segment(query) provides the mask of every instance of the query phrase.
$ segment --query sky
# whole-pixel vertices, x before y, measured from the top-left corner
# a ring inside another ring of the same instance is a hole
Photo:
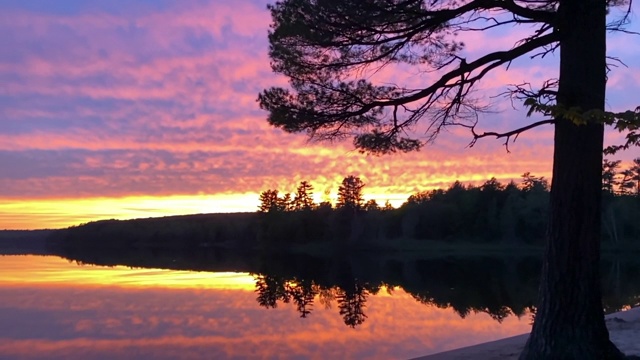
[[[434,143],[418,152],[379,157],[363,155],[353,149],[351,142],[310,143],[304,135],[288,134],[269,126],[256,101],[258,93],[267,87],[286,85],[286,79],[270,71],[267,36],[271,18],[262,0],[0,0],[0,229],[59,228],[104,218],[120,219],[194,213],[256,211],[259,192],[270,189],[293,193],[301,180],[312,183],[317,201],[333,199],[343,177],[357,175],[366,183],[365,197],[398,205],[417,191],[449,186],[455,180],[478,185],[494,176],[501,181],[518,180],[524,172],[550,178],[553,130],[548,125],[523,134],[505,151],[502,141],[485,138],[469,149],[470,133],[456,128],[442,134]],[[557,54],[541,60],[522,59],[489,75],[478,94],[494,111],[481,115],[479,130],[507,130],[527,124],[526,111],[498,96],[510,84],[528,81],[536,84],[557,74]],[[638,35],[609,34],[608,55],[625,61],[608,75],[607,110],[620,111],[640,106],[640,52]],[[526,29],[515,29],[505,32],[477,32],[460,38],[467,44],[464,54],[469,61],[491,50],[509,49]],[[412,71],[385,74],[392,81],[429,81]],[[638,5],[634,5],[629,31],[640,31]],[[626,162],[640,155],[638,148],[614,156]],[[606,143],[617,143],[622,136],[608,130]]]

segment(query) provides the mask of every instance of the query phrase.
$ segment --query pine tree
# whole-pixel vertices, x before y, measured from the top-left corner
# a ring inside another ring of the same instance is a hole
[[[274,71],[288,77],[290,88],[273,87],[262,92],[258,99],[262,109],[267,110],[269,123],[290,132],[302,132],[317,140],[330,140],[353,136],[354,146],[364,152],[384,154],[417,150],[434,140],[445,127],[454,125],[469,128],[473,146],[480,137],[504,138],[505,145],[522,133],[538,126],[554,125],[553,182],[549,201],[551,210],[536,319],[521,359],[617,359],[623,356],[609,339],[603,313],[599,270],[601,231],[603,134],[605,123],[627,133],[626,144],[607,148],[609,152],[640,144],[640,110],[614,114],[604,112],[607,72],[606,31],[619,28],[628,20],[629,8],[624,18],[617,23],[606,20],[609,8],[626,2],[610,0],[322,0],[281,0],[269,6],[273,22],[269,35],[271,64]],[[556,50],[559,54],[559,78],[546,80],[536,88],[527,84],[508,88],[513,100],[520,100],[532,112],[541,113],[545,118],[503,133],[476,131],[477,112],[485,110],[473,97],[474,91],[487,75],[525,56],[537,61]],[[514,43],[500,44],[505,48],[467,60],[462,35],[490,29],[508,31],[516,27],[528,33]],[[420,79],[423,85],[375,82],[375,74],[384,67],[414,67],[417,73],[430,75]],[[414,131],[421,120],[427,122],[421,131]]]
[[[306,181],[302,181],[298,187],[293,201],[293,206],[294,210],[298,211],[305,210],[310,210],[314,208],[313,195],[313,186]]]
[[[336,206],[338,208],[346,208],[351,209],[355,211],[360,210],[363,208],[364,201],[362,193],[362,189],[365,185],[359,177],[349,176],[344,178],[340,187],[338,191],[338,200]]]

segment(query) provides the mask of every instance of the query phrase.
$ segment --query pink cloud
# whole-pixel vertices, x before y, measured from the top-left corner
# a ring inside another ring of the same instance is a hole
[[[420,189],[447,186],[455,179],[478,184],[493,176],[505,182],[527,171],[546,177],[550,176],[552,127],[544,127],[522,135],[507,154],[500,140],[484,139],[471,149],[465,148],[471,139],[469,132],[454,128],[442,134],[436,142],[419,153],[370,158],[353,150],[350,141],[323,144],[307,143],[304,135],[291,135],[270,127],[255,100],[260,90],[274,85],[286,86],[286,79],[271,73],[266,36],[270,19],[263,2],[177,2],[159,10],[136,5],[123,15],[101,11],[95,4],[87,4],[88,10],[71,15],[10,9],[2,12],[2,27],[10,33],[5,52],[0,51],[0,160],[13,161],[0,178],[0,199],[19,199],[145,195],[163,196],[199,193],[257,193],[270,187],[291,192],[300,180],[309,180],[319,189],[335,189],[342,177],[352,174],[365,178],[372,194],[406,196]],[[506,100],[493,97],[503,91],[506,84],[530,81],[534,86],[556,73],[554,61],[515,61],[509,70],[496,70],[483,81],[476,94],[483,103],[492,103],[496,113],[482,115],[478,131],[506,131],[530,122],[522,108],[514,111]],[[610,74],[608,99],[613,110],[633,105],[640,81],[634,50],[616,35],[611,42],[612,51],[629,59],[630,69],[616,69]],[[489,50],[509,48],[526,31],[519,29],[499,34],[476,32],[464,37],[469,61]],[[374,81],[422,86],[434,76],[407,69],[387,67],[375,75]],[[55,174],[41,160],[48,155],[58,161]],[[618,141],[621,136],[609,133],[606,141]],[[634,152],[621,155],[626,160],[639,154]],[[423,123],[415,131],[419,136],[425,128]]]

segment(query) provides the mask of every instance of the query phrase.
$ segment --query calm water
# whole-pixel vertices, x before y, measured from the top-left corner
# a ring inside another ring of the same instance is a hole
[[[286,281],[280,287],[277,276],[230,272],[204,272],[79,265],[55,256],[2,256],[0,262],[0,359],[140,359],[144,358],[167,359],[269,358],[292,359],[363,358],[395,359],[410,358],[526,332],[530,329],[530,317],[526,312],[517,316],[507,316],[499,322],[496,315],[459,305],[457,310],[438,303],[426,293],[418,294],[393,285],[353,286],[351,291],[319,284],[303,285],[306,280]]]

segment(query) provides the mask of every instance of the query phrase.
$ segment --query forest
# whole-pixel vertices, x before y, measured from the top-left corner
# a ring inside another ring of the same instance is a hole
[[[374,200],[364,201],[363,195],[365,184],[356,176],[346,176],[340,185],[336,205],[329,202],[314,203],[313,198],[313,185],[303,180],[294,193],[281,194],[277,189],[264,190],[260,195],[260,204],[256,213],[218,214],[205,214],[121,221],[117,220],[98,221],[57,231],[49,236],[47,245],[51,250],[78,247],[103,248],[156,248],[163,249],[216,247],[278,251],[324,252],[352,248],[356,250],[393,249],[397,250],[470,249],[489,247],[495,250],[511,251],[515,248],[538,249],[542,247],[548,220],[549,183],[545,178],[524,173],[519,183],[512,181],[505,185],[493,178],[478,186],[466,185],[457,181],[447,188],[422,191],[413,194],[397,209],[388,204],[381,206]],[[629,168],[621,169],[621,162],[605,160],[603,164],[603,248],[607,250],[627,250],[640,249],[640,223],[636,220],[640,209],[640,157]]]
[[[502,184],[492,177],[480,186],[465,185],[456,180],[449,188],[417,192],[409,197],[399,209],[395,209],[388,203],[380,207],[375,200],[364,201],[363,196],[364,183],[356,176],[345,177],[338,191],[338,200],[334,207],[327,201],[315,205],[311,200],[313,187],[306,181],[301,182],[293,196],[290,192],[279,197],[279,191],[271,189],[261,193],[259,211],[264,217],[262,233],[265,240],[276,242],[280,239],[346,240],[353,242],[398,239],[436,240],[449,242],[461,241],[487,243],[491,242],[539,244],[544,237],[547,223],[550,183],[543,177],[537,177],[528,172],[522,175],[520,183],[511,182]],[[624,242],[631,242],[640,236],[640,225],[636,220],[640,205],[640,158],[636,158],[631,167],[620,169],[621,161],[604,160],[602,173],[603,179],[603,237],[610,244],[617,246]]]

